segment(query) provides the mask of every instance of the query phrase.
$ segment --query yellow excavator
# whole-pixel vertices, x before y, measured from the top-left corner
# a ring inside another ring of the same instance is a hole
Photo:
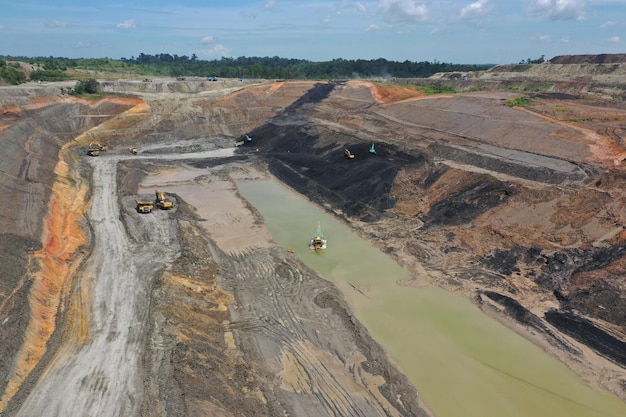
[[[345,149],[344,154],[346,159],[354,159],[355,157],[355,155],[351,153],[348,149]]]
[[[163,192],[159,190],[155,190],[156,199],[156,203],[157,207],[163,210],[165,210],[169,209],[173,207],[173,202],[166,198]]]
[[[88,145],[87,150],[87,154],[90,156],[99,156],[100,152],[103,151],[107,151],[108,149],[108,145],[104,145],[99,143],[100,142],[92,142]]]
[[[153,202],[151,201],[136,201],[137,207],[136,205],[137,212],[142,213],[151,213],[153,209]]]

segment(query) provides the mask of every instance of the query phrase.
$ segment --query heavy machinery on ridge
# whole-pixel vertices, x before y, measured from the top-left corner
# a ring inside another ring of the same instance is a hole
[[[172,208],[173,206],[173,202],[166,198],[163,192],[164,191],[157,190],[155,191],[156,199],[156,206],[162,210],[166,210]]]
[[[108,149],[108,145],[104,145],[99,143],[100,142],[91,142],[87,147],[87,154],[90,156],[99,156],[100,152],[103,151],[107,151]]]
[[[245,134],[245,136],[236,142],[234,143],[235,147],[239,147],[251,142],[252,142],[252,138],[247,134]]]

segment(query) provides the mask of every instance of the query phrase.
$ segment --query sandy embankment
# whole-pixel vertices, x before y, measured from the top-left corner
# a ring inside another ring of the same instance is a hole
[[[147,177],[140,183],[139,194],[151,195],[157,188],[169,193],[178,195],[195,208],[196,212],[204,220],[200,223],[223,252],[231,254],[244,253],[254,248],[268,248],[272,246],[271,235],[265,226],[252,216],[251,209],[238,195],[237,187],[232,181],[224,180],[217,176],[207,175],[207,170],[188,167],[182,167],[178,169],[165,171]],[[244,172],[239,172],[239,178],[256,179],[264,178],[264,174],[252,170],[247,165]],[[235,167],[235,178],[238,175]]]

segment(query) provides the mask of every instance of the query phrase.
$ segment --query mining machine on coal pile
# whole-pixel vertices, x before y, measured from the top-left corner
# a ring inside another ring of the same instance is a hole
[[[354,159],[355,157],[355,155],[351,153],[348,149],[345,149],[344,152],[345,158],[348,159]]]
[[[245,136],[234,144],[236,146],[234,147],[239,147],[251,142],[252,142],[252,138],[247,135],[249,134],[245,134]]]
[[[159,190],[155,190],[156,199],[156,203],[157,207],[163,210],[165,210],[169,209],[173,207],[173,202],[166,198],[163,192]]]

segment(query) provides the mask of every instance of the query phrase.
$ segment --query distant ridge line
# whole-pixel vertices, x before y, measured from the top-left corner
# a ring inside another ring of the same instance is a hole
[[[626,63],[626,54],[597,54],[593,55],[589,54],[590,55],[564,55],[556,56],[549,60],[548,62],[552,64],[603,64]]]

